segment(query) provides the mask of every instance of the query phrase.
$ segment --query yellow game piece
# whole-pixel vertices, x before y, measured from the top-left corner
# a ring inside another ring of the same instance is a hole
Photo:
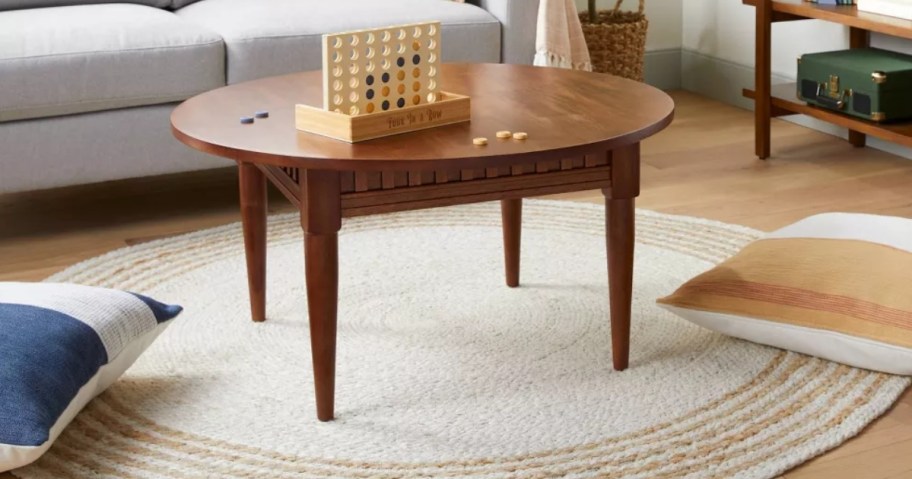
[[[487,138],[482,137],[478,137],[473,139],[473,144],[478,146],[482,146],[487,145],[488,141]]]
[[[512,135],[513,139],[520,140],[524,140],[528,138],[528,134],[525,132],[517,132]]]
[[[505,130],[501,131],[498,131],[496,134],[497,138],[504,139],[510,138],[513,134],[509,131]]]

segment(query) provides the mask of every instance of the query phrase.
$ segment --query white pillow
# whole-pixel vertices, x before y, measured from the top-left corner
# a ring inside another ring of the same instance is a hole
[[[901,375],[912,375],[912,219],[850,213],[829,213],[810,217],[774,232],[748,245],[730,259],[687,282],[671,295],[658,300],[659,305],[689,321],[718,332],[756,342],[820,357],[857,367]]]
[[[20,467],[38,459],[84,406],[113,383],[139,356],[181,311],[181,307],[162,304],[144,296],[114,290],[67,284],[41,283],[0,283],[0,472]]]

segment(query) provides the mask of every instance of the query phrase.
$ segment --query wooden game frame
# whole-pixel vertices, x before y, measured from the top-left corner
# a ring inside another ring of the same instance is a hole
[[[296,105],[296,128],[302,130],[349,142],[355,142],[470,120],[470,101],[467,96],[440,91],[440,21],[433,21],[322,35],[323,61],[322,65],[323,95],[323,108],[300,104]]]

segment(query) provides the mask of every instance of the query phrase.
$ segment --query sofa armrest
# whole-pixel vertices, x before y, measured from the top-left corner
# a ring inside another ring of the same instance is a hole
[[[500,21],[502,27],[501,58],[502,63],[532,64],[535,53],[535,45],[539,0],[473,0],[475,4],[486,10]]]

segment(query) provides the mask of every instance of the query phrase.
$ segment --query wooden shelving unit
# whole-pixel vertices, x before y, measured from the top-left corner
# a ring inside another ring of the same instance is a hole
[[[849,142],[858,147],[865,146],[866,134],[912,148],[912,122],[881,124],[852,117],[809,105],[798,99],[795,83],[772,86],[771,81],[771,50],[772,24],[777,22],[816,19],[850,26],[850,48],[868,47],[870,39],[870,31],[904,38],[912,39],[912,21],[858,11],[855,6],[832,6],[820,5],[800,0],[742,0],[743,4],[756,7],[756,51],[755,90],[745,89],[743,95],[755,100],[755,152],[758,157],[764,159],[770,157],[770,120],[774,117],[793,114],[804,114],[849,129]]]

